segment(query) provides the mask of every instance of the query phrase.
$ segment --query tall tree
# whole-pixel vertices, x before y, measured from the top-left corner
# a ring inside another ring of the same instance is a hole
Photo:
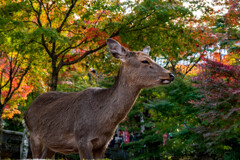
[[[22,99],[26,98],[27,94],[32,91],[32,87],[26,83],[25,79],[27,74],[30,70],[32,63],[35,58],[31,53],[37,51],[36,46],[31,44],[33,41],[27,38],[28,35],[24,29],[24,25],[16,19],[12,19],[12,15],[16,14],[18,6],[13,4],[9,4],[4,10],[2,8],[0,11],[1,18],[0,19],[1,23],[0,24],[0,61],[1,65],[0,70],[0,115],[1,119],[5,106],[9,112],[17,108],[17,103]],[[5,115],[5,118],[10,117]]]
[[[56,90],[58,81],[59,71],[65,66],[71,65],[81,61],[90,55],[99,51],[106,46],[105,40],[110,37],[114,37],[118,35],[126,36],[128,33],[139,34],[144,30],[148,29],[157,31],[157,27],[162,25],[172,19],[189,14],[187,10],[180,5],[176,4],[176,7],[171,7],[172,3],[163,1],[158,1],[146,0],[140,3],[141,2],[128,1],[124,2],[104,0],[90,1],[77,0],[59,1],[54,0],[50,1],[42,0],[38,0],[18,1],[13,3],[9,0],[6,0],[2,6],[2,10],[6,11],[14,6],[17,11],[11,12],[11,16],[10,18],[8,12],[3,12],[11,19],[23,24],[24,29],[29,33],[29,39],[39,45],[39,48],[44,50],[51,62],[51,80],[50,84],[51,90]],[[130,10],[130,14],[125,12],[126,9]],[[39,55],[43,57],[43,54]]]

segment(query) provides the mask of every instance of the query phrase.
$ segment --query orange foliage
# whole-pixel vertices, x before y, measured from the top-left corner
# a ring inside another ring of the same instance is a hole
[[[1,77],[2,77],[0,86],[1,88],[1,104],[4,104],[5,99],[18,87],[22,73],[25,67],[19,65],[20,61],[19,61],[17,67],[14,60],[14,58],[15,58],[13,53],[11,53],[13,57],[9,58],[6,53],[1,53],[0,64],[0,73]],[[21,84],[19,88],[15,91],[10,100],[6,102],[5,108],[2,115],[2,118],[8,118],[6,119],[13,118],[14,114],[19,114],[21,113],[18,109],[19,104],[25,100],[27,99],[27,95],[32,92],[32,91],[34,87],[28,84],[26,79],[23,79]],[[14,74],[13,74],[9,74],[11,69]],[[9,59],[12,59],[12,63],[9,62]],[[11,75],[12,79],[11,83],[10,76]]]
[[[175,69],[177,69],[175,70],[179,73],[185,74],[187,70],[189,70],[191,66],[178,64]],[[190,71],[186,74],[192,76],[195,75],[196,75],[201,72],[201,68],[200,68],[196,66],[192,68],[191,71]]]
[[[239,8],[239,3],[232,0],[228,0],[230,1],[228,2],[230,7],[227,13],[226,15],[225,13],[225,18],[228,24],[230,24],[234,26],[235,26],[239,25],[240,17],[240,12],[238,8]]]

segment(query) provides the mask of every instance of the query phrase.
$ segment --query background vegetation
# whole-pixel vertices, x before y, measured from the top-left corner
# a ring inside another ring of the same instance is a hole
[[[59,0],[1,0],[0,6],[0,115],[4,129],[19,131],[23,131],[22,120],[24,113],[35,98],[42,93],[52,90],[71,92],[79,91],[91,87],[110,87],[117,73],[120,63],[113,58],[106,47],[106,38],[113,38],[117,40],[123,45],[131,50],[140,50],[148,45],[152,48],[150,55],[154,60],[175,74],[177,78],[172,84],[142,91],[127,119],[121,123],[120,128],[141,136],[137,140],[124,145],[131,159],[239,159],[240,141],[240,89],[240,30],[239,26],[240,10],[239,2],[235,0],[196,1],[188,0],[129,0],[124,1],[114,0]],[[163,134],[169,135],[165,145],[163,145]]]

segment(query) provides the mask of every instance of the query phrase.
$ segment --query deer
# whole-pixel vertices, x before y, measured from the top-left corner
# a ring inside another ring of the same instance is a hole
[[[53,158],[56,152],[59,152],[66,155],[68,154],[75,153],[79,154],[80,159],[100,159],[104,158],[107,147],[119,124],[128,114],[135,102],[141,90],[142,89],[156,87],[160,85],[169,84],[174,80],[174,75],[169,71],[159,65],[150,58],[149,54],[150,50],[149,46],[145,47],[142,51],[131,51],[122,46],[119,42],[113,39],[109,38],[106,42],[111,54],[117,59],[121,61],[121,65],[115,81],[112,87],[108,88],[90,88],[82,91],[69,93],[63,92],[52,91],[44,93],[37,97],[32,103],[25,114],[24,119],[30,134],[29,138],[33,158]]]

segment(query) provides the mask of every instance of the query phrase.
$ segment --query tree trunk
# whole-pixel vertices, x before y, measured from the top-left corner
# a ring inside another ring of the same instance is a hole
[[[56,91],[57,90],[58,76],[58,72],[54,71],[53,70],[52,75],[51,85],[50,88],[51,86],[51,91]]]
[[[52,77],[50,87],[51,91],[56,91],[57,89],[58,78],[59,70],[56,66],[57,59],[54,59],[53,57],[52,62],[52,75],[51,79]]]

